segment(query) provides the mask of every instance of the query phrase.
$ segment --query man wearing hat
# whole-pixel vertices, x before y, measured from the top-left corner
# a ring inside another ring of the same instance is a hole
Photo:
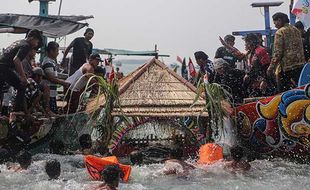
[[[235,64],[237,62],[238,58],[232,54],[232,52],[224,46],[217,48],[217,50],[215,56],[215,58],[220,58],[224,59],[228,63],[230,67],[234,68],[236,67]],[[234,47],[235,43],[235,37],[231,35],[227,35],[224,37],[224,41],[232,47]]]
[[[94,75],[95,70],[100,62],[103,62],[99,54],[95,53],[90,55],[89,60],[88,62],[84,64],[72,75],[68,78],[67,78],[66,82],[71,84],[70,85],[67,93],[66,100],[67,98],[67,103],[68,113],[75,113],[77,109],[79,104],[80,96],[84,90],[89,80],[90,76],[92,76],[93,73]]]
[[[6,83],[14,87],[17,91],[16,101],[15,104],[14,111],[25,111],[26,109],[24,102],[25,88],[27,83],[27,79],[21,63],[24,59],[29,53],[32,49],[38,47],[42,42],[42,36],[40,31],[36,30],[31,30],[27,35],[26,39],[21,40],[13,43],[8,48],[4,49],[3,53],[0,57],[0,92],[2,92],[2,88],[5,82]]]
[[[39,112],[40,111],[44,112],[43,108],[42,110],[39,104],[41,97],[43,93],[43,88],[41,84],[44,74],[43,70],[39,67],[36,67],[32,69],[31,75],[27,80],[28,84],[26,86],[25,94],[25,98],[27,105],[27,113],[31,114],[34,110],[32,109],[36,108]]]
[[[88,59],[91,53],[92,53],[93,45],[90,41],[93,38],[94,34],[94,30],[90,28],[87,28],[84,34],[84,37],[79,37],[74,39],[66,49],[64,53],[63,62],[65,62],[66,57],[69,52],[71,48],[73,48],[72,59],[70,65],[70,69],[69,76],[70,76],[84,64]]]
[[[213,60],[215,72],[214,82],[219,84],[223,86],[227,91],[231,93],[235,103],[241,103],[243,100],[244,96],[243,81],[243,77],[245,76],[245,72],[244,71],[233,68],[230,67],[228,62],[221,58],[218,58]]]

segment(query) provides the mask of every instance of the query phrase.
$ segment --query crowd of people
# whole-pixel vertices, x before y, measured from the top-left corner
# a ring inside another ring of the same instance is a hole
[[[59,85],[63,86],[66,96],[67,105],[64,113],[75,113],[78,109],[80,98],[91,76],[96,75],[105,76],[106,72],[99,64],[103,61],[99,54],[93,53],[91,40],[94,35],[94,29],[87,28],[83,37],[74,39],[65,51],[63,61],[65,62],[69,52],[73,48],[68,79],[63,79],[58,76],[58,67],[57,60],[59,53],[59,43],[52,41],[45,47],[46,55],[42,62],[38,64],[34,64],[35,55],[42,45],[43,39],[42,33],[37,30],[30,30],[25,39],[15,42],[3,51],[0,57],[0,89],[1,115],[14,117],[20,113],[26,117],[40,111],[49,117],[59,114],[59,110],[57,106],[57,89]],[[234,102],[241,103],[245,97],[269,96],[278,93],[297,87],[298,80],[302,69],[306,61],[310,61],[310,29],[306,32],[301,22],[297,22],[294,26],[290,25],[288,17],[285,13],[275,13],[272,18],[277,29],[274,37],[273,48],[263,46],[263,40],[261,34],[249,34],[244,37],[246,53],[241,52],[235,46],[235,37],[231,35],[219,39],[222,45],[216,52],[214,61],[210,60],[208,55],[202,51],[198,51],[193,54],[199,67],[198,75],[193,83],[197,84],[201,79],[209,83],[218,83],[231,92]],[[188,171],[197,168],[197,165],[187,163],[182,160],[182,150],[177,148],[171,150],[169,158],[165,162],[163,174],[167,175],[176,174],[186,175]],[[5,162],[10,159],[18,162],[19,166],[9,166],[15,171],[26,170],[31,163],[31,154],[25,150],[16,151],[11,147],[5,149],[0,146],[0,161]],[[115,165],[105,167],[101,174],[105,183],[99,188],[104,189],[116,189],[120,180],[121,170]],[[245,171],[250,169],[250,164],[243,159],[243,150],[239,146],[231,149],[232,162],[225,164],[226,168]],[[105,155],[109,154],[105,147],[101,147],[101,151],[93,148],[90,135],[82,135],[80,139],[81,153],[85,155],[93,154],[97,151]],[[51,160],[46,163],[46,172],[51,179],[57,179],[60,174],[60,163],[56,160]],[[64,154],[65,150],[64,144],[60,141],[51,141],[50,146],[50,152],[56,154]],[[143,165],[143,155],[140,151],[131,153],[132,164]],[[29,141],[29,133],[26,134],[19,135],[23,141]],[[14,102],[12,110],[6,100],[11,100],[13,95]],[[124,75],[117,69],[116,78],[121,79]]]
[[[220,166],[225,171],[234,174],[236,173],[243,174],[247,173],[251,168],[249,161],[245,154],[244,150],[239,146],[231,147],[229,155],[224,155],[222,147],[215,143],[208,143],[200,147],[199,153],[197,156],[197,161],[192,160],[184,161],[185,156],[181,143],[173,143],[163,159],[151,162],[147,161],[149,153],[145,152],[142,150],[136,150],[130,153],[128,161],[122,161],[126,164],[140,167],[145,165],[162,163],[162,167],[155,171],[154,174],[159,175],[174,175],[178,177],[183,177],[191,175],[192,171],[209,172],[209,167],[216,166]],[[93,143],[90,134],[84,134],[80,136],[79,141],[80,149],[76,152],[70,152],[61,140],[54,140],[49,143],[49,154],[64,155],[81,154],[86,156],[89,155],[94,155],[102,157],[113,156],[107,149],[96,143]],[[32,154],[25,150],[19,152],[14,159],[6,149],[0,148],[0,165],[5,163],[8,171],[15,172],[21,172],[30,170],[33,160]],[[118,163],[105,165],[100,172],[101,179],[103,183],[99,185],[97,189],[104,190],[117,189],[124,175],[124,171],[120,167]],[[49,159],[45,161],[44,166],[47,180],[63,180],[65,177],[60,178],[62,169],[61,163],[56,159]],[[86,168],[82,163],[69,162],[73,167],[82,168]]]
[[[242,103],[243,99],[249,97],[262,97],[269,96],[289,90],[297,87],[299,78],[304,65],[309,60],[310,52],[310,29],[306,32],[301,21],[296,22],[295,26],[290,25],[288,16],[283,13],[275,13],[272,18],[277,29],[274,37],[273,48],[263,46],[263,40],[261,34],[250,33],[242,38],[244,39],[246,52],[244,53],[240,51],[235,47],[235,37],[231,35],[225,36],[223,40],[220,36],[220,40],[223,46],[217,49],[213,63],[206,53],[199,51],[194,54],[200,69],[196,82],[207,73],[208,82],[221,84],[225,88],[232,94],[235,103]]]
[[[67,104],[64,113],[75,113],[78,109],[80,97],[84,89],[91,74],[98,74],[106,77],[106,72],[103,67],[98,66],[102,60],[99,54],[92,54],[92,49],[93,45],[90,40],[94,37],[94,30],[90,28],[85,30],[84,37],[79,37],[73,40],[68,47],[64,51],[63,62],[67,62],[66,57],[72,48],[72,57],[68,71],[69,76],[66,80],[58,76],[59,66],[57,62],[59,51],[59,44],[53,41],[48,43],[45,49],[46,55],[41,63],[34,63],[36,53],[41,46],[43,38],[41,32],[37,30],[31,30],[27,35],[26,39],[15,42],[4,50],[0,58],[0,87],[1,115],[8,115],[9,111],[19,112],[21,111],[27,114],[31,114],[37,111],[42,111],[48,116],[53,116],[58,113],[57,100],[57,87],[62,86],[67,95],[66,98]],[[243,98],[249,97],[270,96],[296,87],[302,69],[306,61],[309,61],[310,55],[310,30],[305,31],[302,23],[298,22],[293,26],[289,24],[289,20],[287,15],[283,13],[277,13],[273,15],[273,20],[277,30],[274,37],[273,48],[263,46],[263,40],[261,34],[250,33],[244,37],[246,53],[239,51],[235,46],[235,37],[231,35],[226,35],[223,40],[220,36],[220,41],[223,46],[218,48],[215,54],[213,62],[206,53],[202,51],[195,52],[194,55],[197,63],[200,69],[198,74],[192,82],[196,85],[200,78],[205,78],[206,74],[208,82],[221,84],[231,92],[235,103],[242,103]],[[115,75],[115,78],[120,79],[124,76],[117,67]],[[12,99],[12,94],[14,94],[13,109],[9,110],[9,105],[8,100]],[[13,88],[16,93],[12,93]]]

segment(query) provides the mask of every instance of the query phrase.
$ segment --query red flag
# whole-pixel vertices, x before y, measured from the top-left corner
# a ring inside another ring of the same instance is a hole
[[[109,82],[112,82],[113,81],[115,77],[114,69],[112,66],[112,70],[110,74],[109,72]]]
[[[196,71],[192,61],[190,57],[189,59],[189,63],[188,64],[190,76],[193,78],[196,77]]]
[[[183,64],[183,61],[181,57],[179,56],[177,56],[177,61],[182,64]]]

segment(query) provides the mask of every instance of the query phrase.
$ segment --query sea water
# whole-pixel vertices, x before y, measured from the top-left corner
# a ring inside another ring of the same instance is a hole
[[[119,189],[126,190],[209,190],[215,189],[222,190],[242,190],[265,189],[271,190],[275,189],[288,190],[296,189],[301,190],[310,190],[310,165],[302,164],[298,164],[281,160],[277,160],[259,160],[251,162],[252,168],[248,173],[242,174],[234,174],[224,170],[221,164],[207,167],[205,170],[199,169],[194,170],[187,176],[163,176],[160,172],[163,166],[162,164],[156,164],[137,167],[133,167],[130,183],[125,184],[121,183]],[[101,182],[92,181],[83,167],[83,155],[64,156],[45,154],[39,154],[34,156],[34,160],[28,171],[16,172],[8,170],[5,165],[0,165],[0,190],[57,190],[61,189],[70,190],[77,190],[81,189],[90,190],[96,189]],[[62,172],[59,180],[49,180],[44,170],[45,162],[49,159],[56,159],[60,161]]]

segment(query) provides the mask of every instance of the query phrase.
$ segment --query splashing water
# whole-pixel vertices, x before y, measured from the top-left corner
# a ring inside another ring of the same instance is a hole
[[[193,190],[218,189],[223,190],[230,189],[241,190],[266,189],[270,190],[275,189],[295,189],[306,190],[310,189],[310,165],[297,164],[280,160],[266,161],[268,160],[259,160],[251,162],[252,168],[247,174],[232,174],[223,170],[221,164],[206,168],[208,172],[198,169],[191,172],[187,177],[167,176],[160,175],[158,171],[164,166],[161,164],[155,164],[133,168],[130,182],[127,184],[121,184],[119,189],[126,190]],[[67,156],[63,156],[44,154],[39,154],[34,157],[34,161],[28,170],[17,173],[6,169],[6,165],[0,165],[0,189],[11,190],[23,189],[24,190],[57,190],[61,189],[70,190],[77,190],[82,189],[91,190],[96,189],[101,182],[90,181],[85,168],[82,168],[83,164],[83,158],[81,155]],[[47,159],[56,159],[60,161],[62,172],[59,180],[51,181],[45,173],[44,166]]]

